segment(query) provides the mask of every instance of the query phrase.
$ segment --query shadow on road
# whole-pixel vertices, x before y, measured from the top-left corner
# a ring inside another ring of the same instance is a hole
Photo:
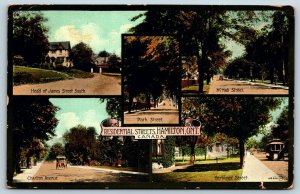
[[[212,171],[223,171],[236,170],[240,169],[240,167],[239,163],[217,163],[213,164],[196,164],[192,166],[188,166],[187,168],[183,169],[179,169],[172,171],[175,172],[195,172]]]

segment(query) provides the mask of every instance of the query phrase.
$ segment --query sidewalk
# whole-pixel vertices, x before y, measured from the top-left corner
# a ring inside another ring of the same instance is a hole
[[[256,86],[263,86],[271,88],[275,88],[287,90],[289,89],[289,87],[280,85],[270,84],[263,83],[257,82],[253,82],[245,80],[237,80],[226,78],[223,79],[225,80],[234,81],[238,83],[244,83]]]
[[[174,166],[166,168],[158,169],[153,169],[152,172],[157,174],[162,173],[169,173],[174,171],[180,169],[180,170],[185,169],[193,165],[184,165],[182,166]]]
[[[94,170],[102,172],[118,173],[128,174],[143,175],[148,175],[149,173],[138,172],[132,171],[125,171],[119,170],[109,169],[98,167],[82,166],[67,166],[69,167],[76,168],[87,169]]]
[[[279,176],[263,164],[262,162],[252,155],[248,155],[249,153],[245,156],[245,160],[242,177],[247,177],[242,179],[241,178],[241,182],[284,182],[284,180]]]
[[[255,83],[248,80],[237,80],[225,78],[220,79],[220,75],[215,75],[212,80],[210,85],[209,94],[268,94],[266,95],[275,94],[288,94],[289,90],[290,89],[286,86],[271,84],[262,83],[256,82]]]
[[[32,182],[32,178],[40,168],[41,166],[44,162],[44,160],[40,162],[38,162],[36,166],[32,166],[32,168],[30,169],[22,169],[23,172],[14,177],[13,180],[15,182]]]

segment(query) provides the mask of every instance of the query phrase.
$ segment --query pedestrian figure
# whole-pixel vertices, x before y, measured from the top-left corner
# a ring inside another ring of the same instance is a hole
[[[133,101],[132,109],[136,111],[137,111],[137,100],[134,96]]]
[[[60,159],[56,158],[56,169],[60,168],[59,167],[59,160]]]

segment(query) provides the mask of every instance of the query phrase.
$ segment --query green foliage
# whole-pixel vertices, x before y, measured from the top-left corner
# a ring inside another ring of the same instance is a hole
[[[132,139],[131,137],[127,137],[125,140],[124,145],[121,150],[122,150],[122,159],[126,162],[128,166],[141,168],[142,169],[149,169],[149,142],[148,140],[144,140],[132,141]]]
[[[76,69],[70,69],[68,68],[63,72],[69,75],[70,77],[77,78],[91,78],[95,76],[91,73],[83,71]]]
[[[205,9],[189,11],[181,10],[175,10],[149,11],[141,15],[134,17],[133,20],[137,20],[139,18],[144,17],[144,21],[132,28],[130,31],[141,34],[153,33],[162,34],[177,34],[181,45],[181,54],[184,56],[195,57],[198,65],[199,79],[199,92],[203,93],[203,82],[205,78],[208,85],[211,77],[226,65],[226,60],[232,53],[224,48],[226,48],[221,41],[223,39],[235,39],[239,36],[234,32],[240,31],[242,26],[248,26],[249,22],[257,18],[255,13],[252,11],[229,11],[211,8],[207,8]],[[234,17],[237,12],[238,16]]]
[[[261,69],[256,69],[256,64],[250,61],[249,61],[243,57],[239,57],[228,63],[227,67],[224,72],[224,74],[230,78],[240,79],[241,78],[246,78],[250,79],[251,78],[250,73],[251,70],[252,72],[252,74],[256,77],[258,77],[258,73],[260,70]]]
[[[162,157],[157,161],[162,164],[164,168],[170,167],[171,166],[175,164],[175,137],[167,137],[164,142],[164,153]]]
[[[116,118],[120,120],[123,114],[122,107],[121,108],[122,104],[122,99],[120,98],[102,98],[98,100],[101,102],[99,103],[106,103],[106,112],[109,114],[111,118]]]
[[[9,125],[9,128],[12,132],[12,139],[18,141],[14,141],[13,146],[13,165],[16,169],[16,173],[20,171],[19,165],[22,149],[28,157],[35,155],[38,158],[37,154],[41,148],[41,144],[45,141],[49,140],[53,136],[55,135],[55,128],[59,121],[55,118],[55,114],[59,109],[52,104],[47,98],[35,97],[36,98],[22,96],[24,97],[15,97],[12,99],[10,99],[12,103],[12,121]]]
[[[112,54],[111,54],[108,61],[108,64],[110,68],[109,69],[110,72],[118,72],[119,74],[121,66],[121,61],[120,57],[116,56],[118,55]]]
[[[125,76],[124,80],[126,96],[129,103],[128,107],[129,113],[131,110],[133,97],[134,98],[145,94],[148,107],[150,107],[150,99],[157,101],[160,96],[164,93],[169,97],[177,96],[179,91],[180,72],[179,43],[176,38],[169,36],[125,36],[124,40],[123,71]]]
[[[179,152],[183,155],[181,156],[190,156],[190,147],[188,146],[180,146],[179,148]],[[195,150],[195,155],[197,156],[201,156],[206,154],[206,152],[204,148],[202,147],[196,147]]]
[[[238,32],[238,36],[244,46],[245,44],[246,52],[244,56],[236,60],[231,62],[226,68],[225,73],[229,76],[236,77],[237,73],[241,78],[250,78],[250,67],[252,70],[252,79],[260,79],[263,81],[266,79],[270,80],[270,83],[276,83],[279,81],[286,85],[289,77],[287,71],[288,73],[289,65],[290,61],[288,59],[290,47],[289,45],[290,37],[290,26],[292,25],[292,21],[288,11],[284,10],[278,10],[261,17],[266,17],[270,20],[272,20],[271,24],[267,25],[259,31],[249,27]]]
[[[256,135],[261,127],[267,124],[270,120],[270,111],[276,108],[280,103],[281,98],[267,97],[225,97],[203,98],[188,98],[183,98],[182,103],[182,117],[189,116],[193,118],[198,118],[202,123],[202,130],[211,137],[218,132],[226,134],[227,136],[236,138],[239,140],[241,161],[241,165],[243,164],[244,146],[245,141],[250,137]]]
[[[61,143],[56,143],[52,145],[49,152],[48,159],[50,160],[52,160],[57,159],[55,158],[59,155],[63,155],[65,154],[64,147]]]
[[[109,57],[111,54],[105,50],[101,51],[98,53],[99,58],[100,57]]]
[[[91,48],[86,44],[82,42],[79,43],[72,47],[71,52],[71,57],[73,61],[74,67],[81,70],[89,72],[93,66],[94,68],[93,59],[92,61],[93,52]]]
[[[233,178],[228,180],[226,179],[216,179],[216,177],[242,177],[242,170],[239,166],[238,161],[240,159],[236,158],[232,158],[220,159],[217,164],[215,160],[209,160],[197,162],[196,164],[186,168],[187,169],[176,170],[172,172],[168,173],[153,173],[153,181],[162,183],[163,182],[170,182],[174,183],[181,182],[229,182],[241,181],[239,179],[235,180]]]
[[[278,119],[275,126],[273,126],[272,130],[272,134],[273,138],[278,138],[285,142],[286,138],[287,140],[289,136],[288,130],[289,132],[289,125],[288,110],[288,106],[286,106],[283,110]]]
[[[48,20],[40,12],[26,11],[15,11],[13,14],[13,25],[12,48],[13,56],[19,55],[23,56],[25,60],[28,64],[41,63],[43,59],[48,51],[48,45],[49,47],[47,32],[48,34],[48,30],[44,23]]]
[[[95,159],[96,151],[96,133],[95,128],[91,127],[86,127],[79,125],[77,126],[72,128],[67,132],[63,135],[64,140],[65,144],[65,151],[67,159],[73,164],[82,165]]]
[[[31,83],[43,83],[61,80],[68,79],[69,77],[67,74],[50,70],[39,69],[37,68],[33,68],[21,66],[14,66],[13,69],[13,79],[14,85],[24,84]]]

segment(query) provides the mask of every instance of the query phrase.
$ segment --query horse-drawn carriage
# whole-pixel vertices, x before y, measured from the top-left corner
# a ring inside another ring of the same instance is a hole
[[[67,161],[65,156],[62,156],[60,155],[56,157],[56,169],[62,169],[67,168]]]

